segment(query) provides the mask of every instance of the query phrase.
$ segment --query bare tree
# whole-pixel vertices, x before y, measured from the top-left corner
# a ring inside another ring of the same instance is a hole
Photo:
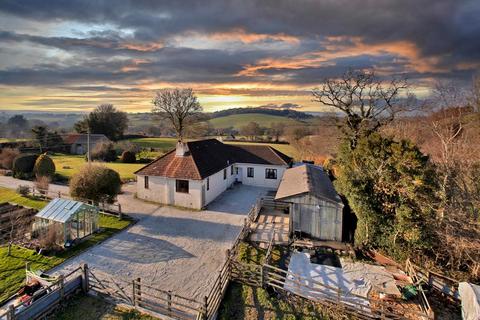
[[[360,135],[375,132],[378,128],[387,123],[392,121],[398,112],[405,110],[405,104],[401,103],[400,95],[402,91],[408,88],[406,79],[392,79],[386,82],[376,77],[374,71],[359,71],[349,70],[337,79],[326,79],[321,88],[314,89],[312,93],[314,97],[313,101],[318,102],[342,112],[346,115],[346,126],[347,132],[351,137],[353,145]],[[414,98],[411,94],[406,96],[410,98]]]
[[[152,110],[153,113],[163,118],[167,118],[171,123],[175,131],[179,141],[183,141],[186,128],[190,125],[192,120],[196,114],[202,111],[202,108],[191,88],[185,89],[166,89],[158,91],[153,101],[154,106]]]

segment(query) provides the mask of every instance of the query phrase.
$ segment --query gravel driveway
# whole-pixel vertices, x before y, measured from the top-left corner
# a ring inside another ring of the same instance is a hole
[[[190,211],[167,207],[159,207],[150,214],[135,214],[141,220],[133,226],[61,265],[51,271],[54,272],[72,270],[82,263],[86,263],[94,270],[127,280],[139,277],[145,282],[164,290],[170,290],[174,293],[200,301],[208,292],[220,268],[224,262],[226,249],[230,248],[241,229],[244,219],[257,197],[265,194],[268,189],[246,186],[237,186],[225,193],[204,211]]]

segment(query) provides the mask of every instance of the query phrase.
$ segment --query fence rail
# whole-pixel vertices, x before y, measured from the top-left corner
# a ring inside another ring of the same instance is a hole
[[[108,203],[104,201],[97,203],[95,201],[88,199],[76,199],[88,204],[97,206],[102,213],[114,215],[120,218],[123,216],[121,204],[117,202],[115,203]],[[57,191],[47,190],[43,189],[39,189],[35,187],[32,187],[29,189],[32,196],[41,198],[46,200],[50,200],[55,198],[74,199],[70,195]]]
[[[23,320],[40,319],[54,310],[64,299],[80,290],[82,288],[84,288],[84,278],[85,280],[83,269],[79,267],[67,274],[58,278],[58,280],[38,291],[34,293],[34,295],[19,305],[15,306],[12,301],[8,306],[8,308],[4,313],[0,315],[0,320]]]
[[[458,289],[459,282],[456,280],[441,274],[434,272],[435,271],[426,270],[414,264],[407,258],[406,267],[407,273],[411,276],[414,281],[418,283],[422,282],[426,284],[431,288],[441,293],[449,296],[457,300],[460,300]]]

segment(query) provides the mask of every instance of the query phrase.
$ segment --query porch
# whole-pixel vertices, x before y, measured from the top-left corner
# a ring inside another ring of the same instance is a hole
[[[289,204],[284,202],[273,200],[273,195],[270,193],[260,199],[261,208],[258,217],[251,225],[251,231],[250,240],[265,245],[269,243],[273,240],[273,244],[287,245],[289,242],[290,224],[289,209]]]

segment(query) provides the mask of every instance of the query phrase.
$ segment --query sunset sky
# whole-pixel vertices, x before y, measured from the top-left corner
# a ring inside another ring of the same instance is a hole
[[[297,106],[306,111],[323,111],[322,106],[311,101],[310,90],[320,84],[324,78],[338,76],[349,68],[374,68],[381,77],[407,77],[418,95],[426,96],[435,81],[453,81],[465,87],[480,68],[480,0],[399,0],[260,1],[240,0],[236,1],[186,0],[160,1],[94,1],[0,0],[0,110],[87,111],[102,103],[112,103],[124,111],[137,112],[150,110],[155,90],[172,87],[193,87],[206,112],[225,108],[268,105],[275,106]]]

